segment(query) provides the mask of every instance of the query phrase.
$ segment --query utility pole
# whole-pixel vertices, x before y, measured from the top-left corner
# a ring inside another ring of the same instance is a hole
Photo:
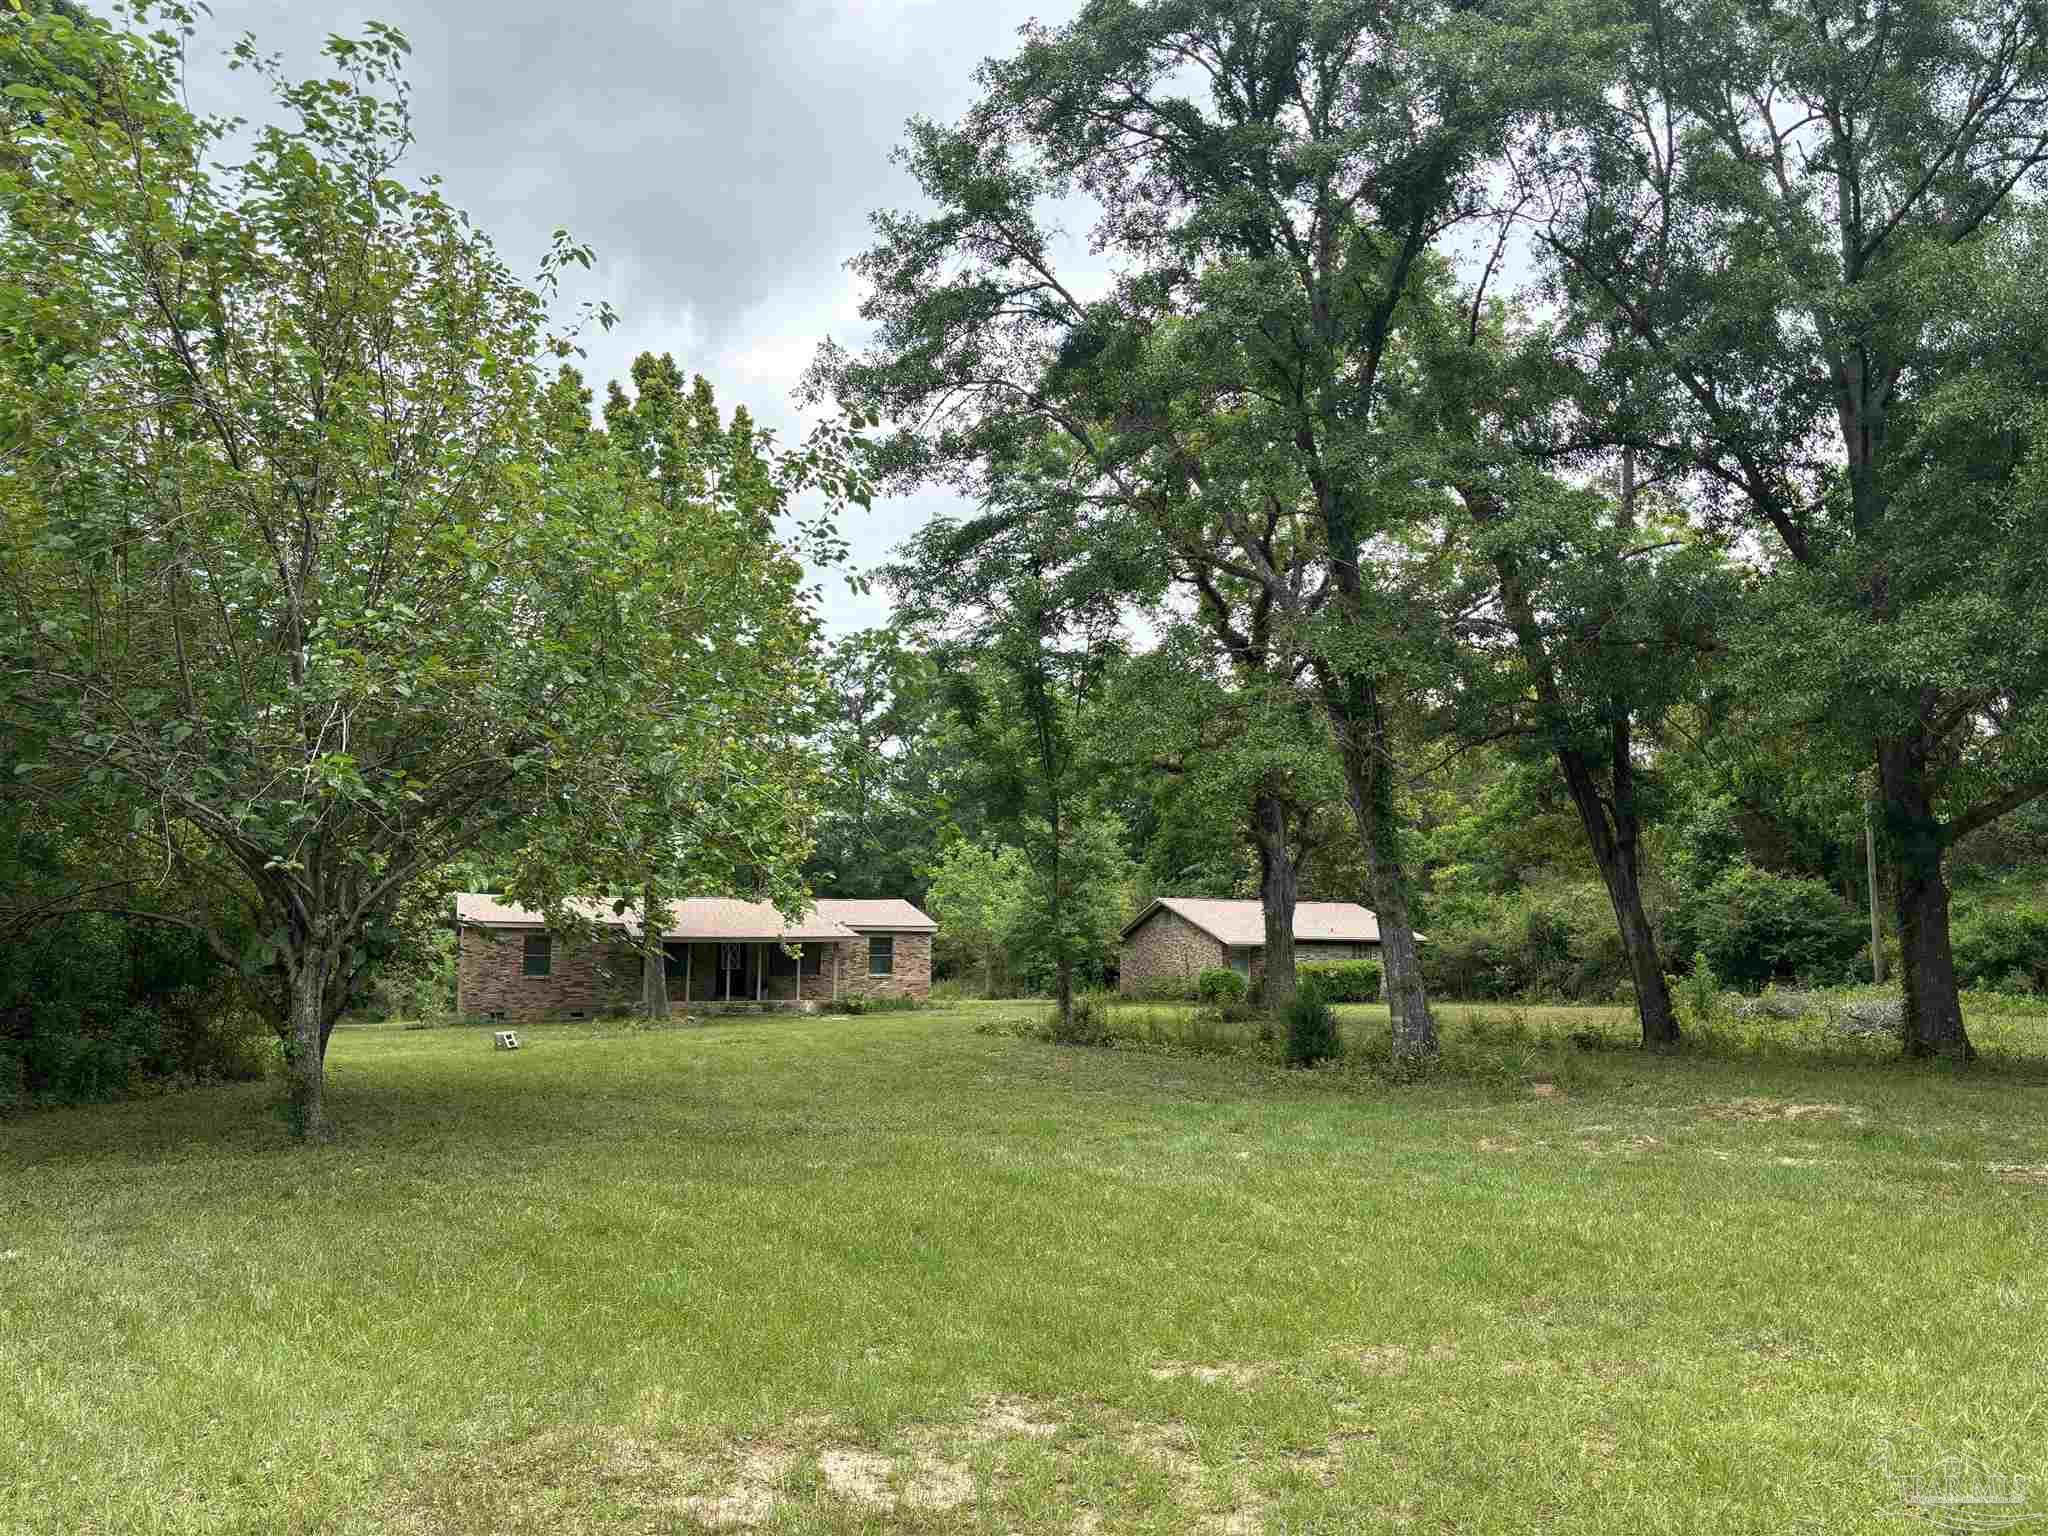
[[[1880,985],[1885,981],[1885,969],[1879,899],[1879,884],[1874,832],[1870,817],[1869,801],[1865,802],[1865,846],[1869,901],[1873,983]]]

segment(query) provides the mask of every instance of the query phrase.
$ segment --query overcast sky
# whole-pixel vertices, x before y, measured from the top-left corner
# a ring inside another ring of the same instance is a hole
[[[789,394],[821,338],[860,341],[856,285],[842,264],[865,245],[870,210],[910,204],[915,188],[887,158],[908,115],[954,118],[967,107],[977,63],[1009,48],[1025,19],[1066,20],[1079,0],[626,0],[594,5],[505,0],[213,0],[213,18],[194,45],[188,86],[193,108],[265,116],[246,76],[227,73],[218,56],[245,29],[298,76],[318,72],[322,39],[381,19],[411,40],[416,133],[411,170],[442,174],[447,195],[493,234],[518,271],[530,273],[558,225],[597,247],[598,267],[588,292],[610,299],[622,318],[612,334],[591,337],[586,370],[599,394],[639,351],[666,351],[713,383],[723,404],[743,403],[788,439],[802,430]],[[884,503],[847,527],[859,563],[874,563],[943,502],[922,498]],[[836,575],[826,581],[826,620],[835,631],[884,619],[883,600],[855,598]]]

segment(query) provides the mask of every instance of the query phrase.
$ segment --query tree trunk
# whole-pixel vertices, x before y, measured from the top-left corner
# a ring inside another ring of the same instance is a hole
[[[1420,1066],[1435,1058],[1441,1050],[1437,1027],[1429,1009],[1407,897],[1405,870],[1397,852],[1390,775],[1381,768],[1390,761],[1388,737],[1375,686],[1370,680],[1353,675],[1338,679],[1325,676],[1322,690],[1337,742],[1350,804],[1366,858],[1369,888],[1381,937],[1384,991],[1389,1006],[1393,1056],[1398,1064]]]
[[[307,945],[290,963],[288,1031],[285,1039],[288,1110],[293,1134],[306,1141],[329,1140],[333,1132],[324,1109],[324,1054],[327,1032],[327,984],[335,958],[323,944],[315,943]]]
[[[1680,1046],[1682,1034],[1664,976],[1653,929],[1642,906],[1639,855],[1639,818],[1633,803],[1629,757],[1629,725],[1625,719],[1614,724],[1614,774],[1616,789],[1611,813],[1582,754],[1572,747],[1559,747],[1556,755],[1609,896],[1634,986],[1644,1050],[1670,1051]]]
[[[1900,977],[1903,1005],[1902,1046],[1909,1057],[1953,1056],[1967,1062],[1977,1057],[1962,1017],[1950,935],[1950,902],[1943,872],[1943,830],[1933,808],[1923,745],[1917,737],[1880,742],[1879,773],[1887,830],[1894,852],[1901,951]]]
[[[672,1017],[667,985],[667,958],[661,935],[666,925],[659,921],[655,891],[651,885],[643,888],[642,916],[642,1008],[646,1018],[664,1020]]]
[[[1264,927],[1263,970],[1261,1004],[1269,1013],[1283,1013],[1293,1004],[1297,989],[1294,931],[1294,916],[1298,893],[1298,874],[1289,837],[1287,806],[1278,796],[1260,792],[1253,801],[1253,829],[1261,866],[1260,892]]]
[[[1639,868],[1632,840],[1626,851],[1602,862],[1602,869],[1634,987],[1643,1049],[1663,1051],[1678,1049],[1683,1037],[1664,975],[1654,933],[1642,904]]]

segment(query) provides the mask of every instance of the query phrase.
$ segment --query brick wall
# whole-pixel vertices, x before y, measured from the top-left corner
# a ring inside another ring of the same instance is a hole
[[[868,975],[869,954],[868,935],[864,933],[855,941],[837,946],[843,966],[839,996],[908,996],[922,999],[930,996],[932,941],[930,933],[893,933],[894,949],[892,974],[885,976]]]
[[[500,1015],[508,1022],[527,1023],[579,1014],[591,1015],[637,1003],[640,993],[640,956],[629,946],[613,943],[573,944],[557,935],[553,943],[549,976],[523,975],[523,939],[543,929],[486,928],[464,925],[459,938],[457,977],[457,1013],[473,1017]]]
[[[1122,943],[1119,990],[1126,995],[1138,994],[1148,982],[1167,980],[1191,980],[1202,970],[1225,965],[1225,948],[1219,941],[1170,910],[1160,908]]]

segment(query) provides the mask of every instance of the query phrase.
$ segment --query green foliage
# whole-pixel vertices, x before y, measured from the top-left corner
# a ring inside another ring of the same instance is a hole
[[[1723,983],[1753,990],[1773,981],[1829,983],[1850,979],[1857,955],[1867,942],[1866,921],[1820,881],[1775,875],[1744,864],[1732,868],[1703,889],[1685,894],[1667,917],[1666,936],[1673,953],[1702,952]]]
[[[1118,934],[1127,903],[1133,873],[1121,822],[1108,813],[1081,814],[1063,822],[1057,840],[1048,821],[1028,817],[1022,828],[1027,863],[1040,874],[1023,888],[1025,899],[1018,909],[1007,938],[1011,974],[1033,993],[1052,993],[1063,957],[1070,962],[1077,986],[1097,987],[1115,956]],[[1056,840],[1061,851],[1056,882],[1049,873],[1051,852]]]
[[[1046,1027],[1050,1039],[1058,1044],[1081,1046],[1103,1046],[1112,1043],[1111,1011],[1113,1000],[1109,995],[1097,992],[1084,992],[1075,994],[1070,1012],[1064,1018],[1056,1007]]]
[[[997,997],[1008,992],[1012,974],[1012,958],[1032,880],[1022,850],[1003,844],[960,840],[949,845],[928,872],[926,908],[940,925],[934,941],[934,971],[979,982],[982,996]]]
[[[887,993],[879,993],[866,997],[863,1001],[863,1011],[867,1013],[887,1013],[919,1011],[929,1006],[926,1000],[907,995]]]
[[[1676,998],[1689,1022],[1705,1024],[1713,1022],[1720,1009],[1720,983],[1708,954],[1695,951],[1689,971],[1683,978],[1678,980],[1674,990]]]
[[[1198,1000],[1197,981],[1188,978],[1167,976],[1150,978],[1134,987],[1128,995],[1137,1000],[1147,1002],[1193,1002]]]
[[[1195,979],[1195,995],[1202,1004],[1215,1006],[1246,1001],[1249,990],[1247,978],[1227,967],[1213,967],[1202,970]]]
[[[1914,925],[1946,923],[1939,876],[1946,848],[2048,792],[2048,649],[2038,645],[2042,548],[2048,548],[2048,371],[2040,276],[2048,212],[2033,189],[2045,162],[2039,118],[2048,72],[2038,9],[2022,0],[1888,10],[1875,30],[1781,0],[1732,13],[1709,0],[1657,0],[1593,43],[1590,68],[1561,96],[1549,152],[1566,173],[1550,184],[1542,253],[1565,340],[1580,361],[1569,440],[1631,446],[1756,540],[1756,580],[1722,632],[1750,705],[1876,776],[1878,832]],[[1908,978],[1913,1055],[1971,1054],[1951,980],[1940,967]],[[1809,930],[1798,954],[1740,956],[1752,976],[1832,961],[1833,939]],[[1828,926],[1816,902],[1796,919],[1813,930]],[[1817,128],[1811,145],[1786,132],[1792,122]]]
[[[865,497],[838,421],[786,454],[737,413],[728,428],[664,359],[635,363],[636,390],[594,431],[580,379],[552,371],[577,345],[549,313],[564,267],[590,265],[591,252],[560,232],[536,282],[523,282],[432,180],[392,176],[412,140],[403,36],[383,25],[327,41],[328,75],[296,82],[245,39],[234,58],[270,88],[276,122],[249,129],[245,159],[223,166],[235,126],[182,107],[187,25],[128,35],[39,18],[0,31],[0,53],[38,68],[53,49],[89,93],[42,93],[0,167],[0,590],[0,716],[14,792],[35,797],[98,862],[123,874],[148,862],[222,957],[246,970],[296,1037],[294,1092],[308,1134],[325,1134],[320,1070],[327,1033],[369,975],[380,940],[409,884],[469,849],[491,848],[515,869],[508,893],[554,912],[569,894],[673,889],[746,871],[765,895],[796,906],[813,768],[798,742],[813,680],[804,569],[776,526],[792,510],[799,541],[830,554],[832,508]],[[791,505],[810,488],[826,492],[817,516]]]
[[[1334,1012],[1319,986],[1312,980],[1304,979],[1287,1011],[1285,1057],[1289,1066],[1306,1067],[1342,1057],[1343,1044]]]
[[[1369,1003],[1379,1000],[1382,975],[1380,962],[1365,960],[1308,963],[1297,966],[1297,978],[1302,985],[1313,982],[1322,996],[1331,1003]]]
[[[119,1098],[146,1086],[249,1079],[261,1074],[259,1048],[268,1031],[235,974],[194,934],[157,924],[102,915],[82,915],[53,920],[16,934],[0,950],[0,1109],[44,1103],[79,1103]]]
[[[1421,947],[1421,962],[1432,993],[1472,1001],[1509,1000],[1609,1001],[1630,975],[1604,889],[1591,882],[1576,882],[1501,897],[1454,899],[1444,905],[1463,920],[1431,923],[1428,943]]]
[[[960,745],[945,709],[936,664],[895,629],[869,629],[833,641],[824,655],[821,748],[826,765],[817,790],[819,810],[814,849],[805,866],[810,886],[820,895],[853,898],[901,897],[934,911],[926,886],[951,839],[958,841],[958,816],[974,821],[969,805],[948,793]]]
[[[2048,992],[2048,907],[2015,907],[1981,911],[1957,923],[1954,934],[1954,950],[1958,976],[1966,986],[2017,994]]]

